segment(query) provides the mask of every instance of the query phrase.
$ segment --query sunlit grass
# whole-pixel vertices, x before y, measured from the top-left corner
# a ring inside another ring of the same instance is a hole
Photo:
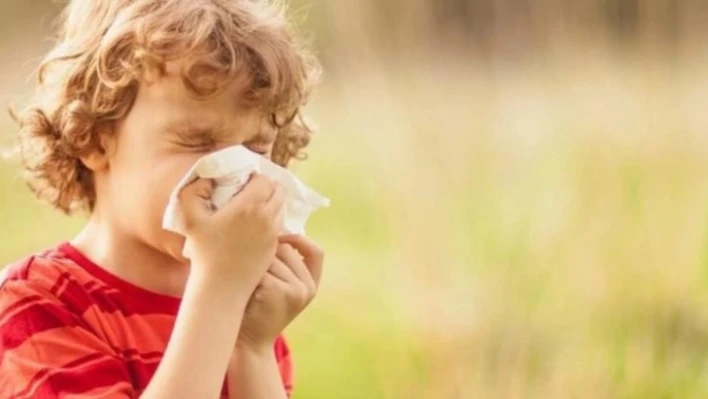
[[[320,128],[310,151],[310,160],[297,166],[298,173],[333,200],[331,209],[315,214],[308,231],[328,249],[327,271],[319,298],[289,332],[297,363],[296,398],[632,398],[683,398],[708,396],[708,168],[702,106],[708,100],[692,84],[701,80],[696,70],[658,67],[647,74],[635,65],[578,63],[489,75],[465,67],[444,72],[419,65],[371,69],[342,81],[327,81],[310,108]],[[4,262],[67,237],[80,226],[35,204],[7,166],[0,175],[0,222],[5,227],[0,257]]]

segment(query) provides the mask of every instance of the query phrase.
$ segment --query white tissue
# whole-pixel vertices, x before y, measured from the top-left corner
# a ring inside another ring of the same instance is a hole
[[[200,158],[173,190],[163,217],[163,228],[179,234],[185,235],[184,221],[178,197],[179,192],[187,185],[198,178],[213,179],[215,184],[211,200],[217,210],[221,208],[237,193],[243,188],[252,173],[259,173],[267,176],[284,187],[286,195],[282,232],[286,234],[305,234],[305,225],[312,212],[320,208],[329,206],[330,200],[322,196],[307,186],[289,171],[276,164],[259,154],[253,152],[240,145],[223,149]],[[189,259],[190,244],[188,239],[182,253]]]

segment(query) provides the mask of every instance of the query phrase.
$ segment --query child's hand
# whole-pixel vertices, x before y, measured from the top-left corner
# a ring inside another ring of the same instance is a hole
[[[311,302],[316,293],[322,272],[324,252],[313,240],[301,235],[290,235],[280,237],[275,260],[271,263],[270,267],[253,294],[248,303],[237,342],[238,346],[254,349],[271,351],[275,340],[292,320]]]
[[[183,189],[179,198],[182,204],[187,234],[192,243],[192,269],[190,273],[190,280],[195,274],[199,278],[205,278],[212,284],[223,284],[225,289],[243,292],[244,304],[266,272],[276,252],[277,236],[281,224],[285,190],[263,175],[254,175],[239,194],[234,197],[226,206],[216,212],[212,209],[210,200],[213,183],[209,180],[198,180]]]

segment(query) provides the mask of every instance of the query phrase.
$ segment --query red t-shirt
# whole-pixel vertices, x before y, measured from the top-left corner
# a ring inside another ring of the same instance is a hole
[[[151,292],[118,278],[95,264],[69,244],[63,244],[56,248],[12,265],[3,271],[4,278],[0,278],[0,398],[7,399],[61,399],[137,398],[148,385],[165,351],[175,320],[180,303],[180,299]],[[290,394],[292,387],[292,362],[287,345],[281,336],[276,342],[274,350],[286,391]],[[226,397],[227,388],[225,384],[221,397]]]

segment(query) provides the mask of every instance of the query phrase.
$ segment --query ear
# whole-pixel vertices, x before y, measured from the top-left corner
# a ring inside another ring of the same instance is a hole
[[[96,172],[108,169],[109,162],[105,153],[102,149],[98,149],[87,155],[80,158],[83,164],[91,171]]]
[[[94,172],[97,172],[109,169],[110,163],[110,156],[113,152],[115,145],[112,135],[106,134],[100,134],[100,146],[90,153],[80,157],[83,164],[90,170]]]

